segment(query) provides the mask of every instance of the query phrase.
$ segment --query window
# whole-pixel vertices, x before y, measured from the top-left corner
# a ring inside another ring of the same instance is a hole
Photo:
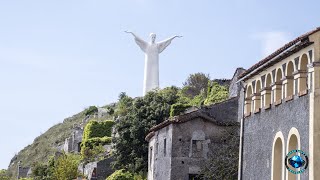
[[[282,74],[282,70],[279,68],[277,71],[276,75],[276,79],[274,87],[274,101],[276,105],[280,104],[281,103],[282,95],[282,78],[283,78]]]
[[[150,156],[149,154],[150,158],[149,157],[150,161],[150,167],[152,163],[152,159],[153,149],[154,148],[150,147]]]
[[[245,107],[245,116],[246,116],[250,115],[251,111],[252,106],[251,108],[252,94],[253,94],[252,87],[250,84],[247,88],[246,92]]]
[[[159,153],[158,152],[159,148],[158,150],[159,146],[159,143],[157,141],[156,146],[156,148],[155,153]]]
[[[203,141],[201,140],[192,140],[192,157],[199,157],[199,158],[203,156],[202,153],[203,155]]]
[[[92,173],[92,178],[96,179],[97,177],[97,168],[94,168],[93,172]]]
[[[284,177],[284,162],[283,164],[284,156],[283,140],[283,136],[281,132],[278,132],[276,135],[273,145],[272,160],[272,179],[276,180],[281,179]]]
[[[271,90],[272,86],[271,88],[272,84],[272,77],[270,73],[267,75],[266,82],[266,92],[264,96],[264,106],[265,108],[269,108],[272,102]]]
[[[294,86],[293,79],[294,65],[292,61],[290,61],[287,66],[286,79],[287,83],[286,81],[285,89],[286,87],[285,91],[286,95],[285,97],[287,98],[293,95],[294,93]]]
[[[164,140],[164,156],[166,156],[166,137]]]
[[[254,101],[254,110],[255,112],[260,110],[261,106],[261,96],[260,92],[262,88],[261,83],[261,82],[259,79],[256,84],[256,86],[254,96],[255,96]]]
[[[80,142],[76,145],[78,145],[78,152],[81,152],[81,142]]]
[[[301,93],[303,93],[301,92],[307,90],[307,70],[308,58],[306,54],[305,54],[303,55],[302,56],[300,60],[299,69],[301,75],[302,76],[298,78],[298,92]]]

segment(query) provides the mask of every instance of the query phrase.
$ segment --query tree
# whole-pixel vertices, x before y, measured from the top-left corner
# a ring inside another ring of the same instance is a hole
[[[138,97],[131,101],[131,97],[123,96],[119,100],[118,107],[116,111],[120,112],[117,120],[115,126],[118,135],[115,139],[115,161],[114,168],[128,170],[135,173],[143,172],[147,172],[148,143],[145,139],[145,136],[149,133],[149,129],[153,126],[162,122],[169,117],[171,105],[177,102],[179,96],[177,95],[179,90],[177,87],[169,87],[162,90],[148,92],[144,97]]]
[[[210,82],[208,88],[207,93],[207,97],[204,102],[205,105],[208,105],[224,101],[225,100],[228,98],[228,89],[224,86],[219,85],[217,82]]]
[[[35,180],[69,180],[76,179],[79,174],[78,170],[78,166],[80,161],[80,155],[68,154],[63,153],[63,154],[57,157],[51,156],[46,164],[42,163],[37,163],[33,164],[32,169],[32,178]]]
[[[72,180],[77,178],[80,174],[78,170],[78,166],[80,162],[80,158],[78,155],[70,154],[66,154],[64,153],[56,159],[53,174],[53,179],[60,180]]]
[[[32,170],[32,177],[36,180],[41,180],[50,179],[51,177],[49,171],[50,171],[50,167],[48,165],[40,163],[35,163],[34,165],[33,163]]]
[[[199,73],[194,73],[196,74],[191,74],[183,84],[183,88],[182,90],[185,95],[191,98],[192,98],[200,94],[201,90],[207,90],[208,84],[209,80],[210,82],[210,78],[209,74]]]
[[[0,180],[9,180],[10,178],[8,174],[7,175],[7,170],[3,169],[1,170],[0,171]]]
[[[119,96],[119,98],[115,112],[114,111],[115,117],[122,116],[127,114],[129,110],[128,108],[130,108],[132,104],[133,100],[133,98],[129,97],[125,92],[121,92]]]

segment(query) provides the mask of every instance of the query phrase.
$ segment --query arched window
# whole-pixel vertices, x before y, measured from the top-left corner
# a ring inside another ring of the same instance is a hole
[[[251,110],[252,106],[251,108],[252,95],[253,93],[251,84],[250,86],[249,84],[246,91],[245,102],[245,115],[250,115],[251,111]]]
[[[300,136],[298,130],[295,128],[291,128],[291,130],[289,132],[287,143],[287,153],[288,153],[292,150],[301,149],[300,142]],[[286,171],[286,174],[288,178],[286,179],[291,180],[296,180],[297,178],[299,179],[300,174],[294,175],[296,174],[291,173],[288,171]]]
[[[272,168],[271,172],[272,178],[274,180],[282,180],[282,179],[284,176],[284,155],[283,136],[281,132],[278,132],[275,137],[273,144],[272,157]]]
[[[294,69],[294,65],[292,61],[290,61],[287,66],[286,77],[286,97],[292,96],[294,93],[293,75]]]
[[[298,80],[298,92],[301,92],[307,90],[307,72],[308,56],[305,54],[304,53],[301,57],[299,65],[299,70],[300,76]]]
[[[256,111],[260,111],[259,110],[261,107],[261,97],[260,92],[262,88],[261,87],[261,82],[259,79],[256,83],[255,92],[254,106],[254,110]]]
[[[282,80],[281,82],[282,78],[282,71],[280,68],[277,70],[276,77],[275,85],[274,94],[274,99],[277,104],[282,98]]]
[[[308,57],[306,54],[303,54],[300,60],[299,69],[299,70],[306,71],[307,71]]]
[[[272,98],[270,91],[271,90],[272,78],[270,72],[269,74],[267,74],[265,87],[266,91],[265,95],[264,96],[264,105],[265,107],[269,107],[272,101],[271,97]]]

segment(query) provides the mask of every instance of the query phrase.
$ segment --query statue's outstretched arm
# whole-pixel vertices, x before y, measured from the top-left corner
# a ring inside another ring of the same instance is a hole
[[[124,31],[127,33],[129,33],[133,35],[135,39],[135,41],[139,47],[140,47],[143,52],[145,52],[148,45],[148,43],[143,40],[135,34],[133,32],[129,31]]]
[[[166,47],[170,45],[172,40],[176,38],[180,38],[183,36],[181,36],[176,35],[172,37],[162,41],[158,43],[158,48],[160,54]]]

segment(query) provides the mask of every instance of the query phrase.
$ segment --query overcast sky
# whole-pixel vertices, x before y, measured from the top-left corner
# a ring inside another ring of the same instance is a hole
[[[82,0],[57,0],[53,1],[33,0],[0,0],[0,145],[0,168],[7,168],[11,158],[24,147],[33,142],[34,139],[53,125],[91,105],[101,106],[116,101],[120,92],[126,92],[131,96],[142,96],[144,55],[129,34],[125,34],[123,30],[131,30],[147,40],[150,33],[155,32],[159,41],[176,34],[184,37],[176,40],[160,55],[160,86],[164,87],[172,85],[180,86],[189,74],[199,72],[209,73],[212,78],[230,78],[237,67],[249,67],[288,41],[320,25],[319,2],[285,1],[233,0],[227,1],[205,0],[196,1],[176,0],[117,0],[113,1],[97,0],[88,1]]]

